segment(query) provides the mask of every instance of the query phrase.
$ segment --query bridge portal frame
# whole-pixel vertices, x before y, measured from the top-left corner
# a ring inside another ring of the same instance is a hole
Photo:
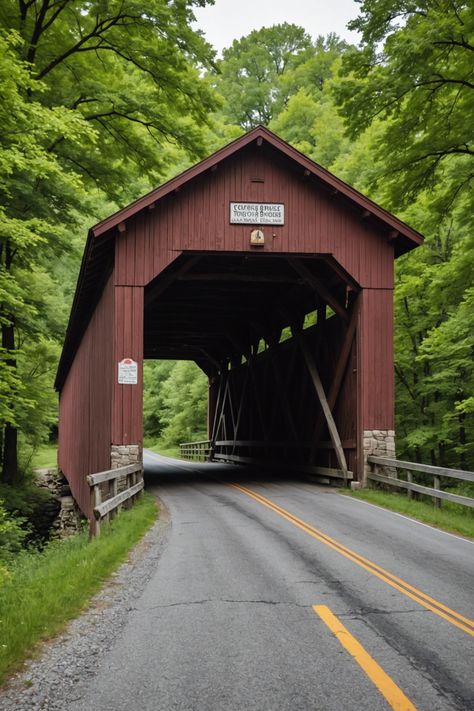
[[[262,127],[257,127],[200,163],[93,227],[89,233],[56,381],[60,396],[59,463],[84,514],[92,516],[87,474],[130,463],[142,457],[143,358],[194,359],[210,378],[209,412],[210,436],[216,444],[220,435],[215,422],[219,384],[232,379],[235,386],[246,369],[263,384],[264,398],[276,393],[280,400],[280,419],[257,397],[240,406],[239,422],[253,421],[253,437],[269,441],[264,428],[271,415],[286,426],[274,428],[273,437],[284,442],[285,431],[299,429],[309,435],[309,453],[326,449],[327,465],[342,466],[327,411],[329,407],[345,458],[355,477],[363,482],[367,455],[394,455],[393,260],[422,243],[421,235]],[[229,217],[230,202],[285,204],[284,225],[231,224]],[[117,366],[125,357],[137,362],[138,372],[136,384],[119,384]],[[265,244],[252,246],[249,233],[257,227],[264,230]],[[298,405],[307,401],[311,391],[314,403],[304,413],[293,417]],[[235,416],[229,404],[219,424]],[[314,312],[316,322],[306,328],[306,314]],[[297,376],[288,378],[290,361]],[[285,416],[285,397],[290,406]]]

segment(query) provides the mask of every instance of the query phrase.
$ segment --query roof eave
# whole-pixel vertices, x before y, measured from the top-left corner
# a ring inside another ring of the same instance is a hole
[[[94,226],[91,230],[94,237],[98,237],[115,227],[183,185],[259,138],[266,140],[272,146],[300,164],[305,169],[328,185],[333,189],[353,202],[411,242],[413,246],[401,245],[406,240],[401,240],[396,251],[397,255],[407,252],[423,243],[423,236],[418,232],[355,189],[304,155],[264,127],[259,126],[223,147],[210,156],[114,214]]]

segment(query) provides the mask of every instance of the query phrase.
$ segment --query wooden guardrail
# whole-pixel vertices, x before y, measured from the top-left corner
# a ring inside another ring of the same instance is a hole
[[[120,510],[122,505],[133,502],[144,487],[142,464],[140,462],[126,466],[93,474],[87,476],[87,481],[90,487],[93,504],[94,521],[91,525],[91,535],[100,535],[101,521],[108,522],[112,513]],[[126,482],[124,490],[118,493],[118,480],[124,476]],[[104,492],[104,486],[105,482],[109,482],[109,492]],[[110,498],[103,498],[108,494]]]
[[[185,459],[195,461],[199,461],[203,462],[209,459],[211,444],[212,443],[208,440],[194,442],[182,443],[179,445],[180,449],[180,456]]]
[[[275,461],[267,461],[254,456],[244,456],[240,454],[234,454],[235,450],[262,448],[268,449],[281,448],[293,448],[302,449],[310,447],[310,443],[302,443],[289,441],[269,442],[246,440],[220,440],[215,442],[213,450],[211,440],[198,441],[180,444],[180,456],[185,459],[204,462],[210,460],[212,450],[212,461],[217,461],[244,464],[251,464],[274,469],[280,466],[286,469],[288,465]],[[299,472],[325,478],[340,479],[346,482],[353,479],[352,471],[344,472],[337,468],[298,464],[293,464],[292,468]],[[331,442],[322,442],[317,446],[322,449],[332,447]]]
[[[437,506],[441,505],[441,500],[446,500],[469,507],[474,508],[474,498],[452,493],[441,489],[440,477],[444,477],[468,481],[474,481],[474,472],[465,471],[409,462],[383,457],[369,456],[367,460],[372,467],[372,471],[368,475],[369,480],[386,484],[390,486],[406,489],[410,498],[413,491],[433,497]],[[434,479],[434,487],[429,487],[413,482],[413,472],[420,472],[431,475]],[[406,471],[407,481],[392,475],[392,471],[402,470]],[[380,473],[380,468],[389,472],[388,476]]]

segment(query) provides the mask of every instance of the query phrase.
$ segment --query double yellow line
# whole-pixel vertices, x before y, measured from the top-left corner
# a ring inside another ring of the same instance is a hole
[[[353,551],[327,535],[260,494],[238,484],[229,485],[260,503],[305,532],[309,535],[328,546],[381,580],[430,611],[454,625],[468,634],[474,637],[474,621],[461,615],[447,606],[432,598],[408,583],[364,557]]]

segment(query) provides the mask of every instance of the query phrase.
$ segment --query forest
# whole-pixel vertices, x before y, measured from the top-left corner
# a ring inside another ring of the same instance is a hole
[[[286,23],[253,31],[224,50],[221,57],[193,25],[193,8],[207,4],[202,0],[3,0],[0,10],[0,322],[0,478],[4,489],[27,478],[35,452],[46,442],[54,443],[57,432],[57,398],[53,384],[88,227],[259,123],[265,125],[301,151],[426,235],[425,246],[399,259],[396,265],[396,325],[397,451],[399,458],[474,470],[474,232],[472,228],[474,69],[474,15],[469,3],[455,0],[362,0],[351,28],[359,32],[360,44],[353,47],[334,34],[310,37],[305,28]],[[192,362],[146,363],[144,409],[146,441],[170,446],[204,436],[207,386],[205,377]]]

